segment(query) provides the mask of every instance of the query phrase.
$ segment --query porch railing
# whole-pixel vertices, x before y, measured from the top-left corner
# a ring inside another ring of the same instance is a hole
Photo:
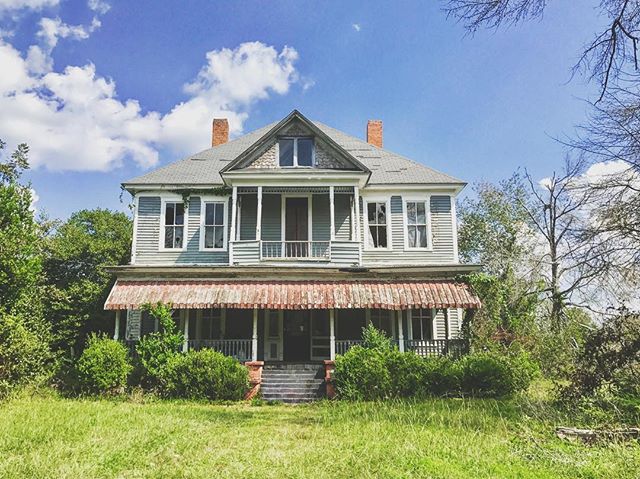
[[[194,340],[192,339],[187,342],[189,350],[212,349],[225,355],[233,357],[242,362],[251,360],[252,355],[252,339],[235,339],[213,340],[206,340],[202,339]]]
[[[261,247],[261,259],[301,259],[328,260],[330,257],[330,241],[263,241]]]
[[[456,357],[469,353],[469,344],[467,340],[461,339],[441,339],[439,340],[404,340],[404,351],[414,351],[418,355],[423,357],[432,356],[441,356],[450,355]],[[362,345],[363,340],[336,340],[336,354],[344,354],[352,347],[358,345]],[[393,344],[397,346],[399,345],[397,340],[392,340]]]

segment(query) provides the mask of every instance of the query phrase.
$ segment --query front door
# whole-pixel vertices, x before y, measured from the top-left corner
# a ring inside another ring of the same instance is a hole
[[[293,362],[298,361],[308,361],[310,358],[310,310],[288,310],[284,312],[284,360]]]
[[[306,257],[308,245],[307,242],[309,238],[308,198],[294,197],[285,198],[285,256],[294,258],[299,257]]]
[[[264,359],[267,361],[283,361],[283,310],[265,310],[265,317],[264,340]]]

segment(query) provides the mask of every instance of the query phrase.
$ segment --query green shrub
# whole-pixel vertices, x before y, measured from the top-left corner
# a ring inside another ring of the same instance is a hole
[[[127,349],[119,342],[104,336],[93,334],[88,338],[86,347],[77,362],[76,368],[79,385],[82,391],[92,393],[110,393],[117,392],[125,387],[128,376],[132,369],[128,356]]]
[[[171,305],[164,305],[159,303],[155,306],[145,305],[145,308],[151,316],[158,320],[160,326],[160,330],[143,337],[136,346],[137,358],[141,370],[139,374],[143,383],[148,386],[157,386],[162,371],[171,358],[180,352],[184,341],[184,337],[182,333],[178,331],[173,319],[171,312]]]
[[[421,395],[438,396],[454,396],[460,393],[461,386],[461,380],[462,372],[460,366],[459,361],[454,361],[448,357],[428,357],[423,360],[422,371],[421,387],[420,391]]]
[[[394,397],[412,397],[423,393],[423,388],[425,361],[419,356],[413,352],[401,352],[397,349],[393,349],[386,354],[386,368],[390,377],[390,385],[389,396]]]
[[[379,349],[371,349],[360,346],[354,346],[343,355],[337,356],[333,378],[338,397],[349,400],[371,400],[384,398],[389,395],[391,388],[391,378],[387,366],[387,350]]]
[[[20,316],[0,314],[0,397],[4,396],[17,386],[25,384],[44,376],[47,371],[47,366],[51,359],[51,354],[47,342],[39,335],[28,327]]]
[[[500,354],[491,352],[484,352],[468,355],[460,360],[461,376],[461,388],[464,393],[476,396],[487,397],[501,397],[508,396],[528,388],[535,374],[536,369],[534,364],[525,353]]]
[[[232,358],[215,351],[207,349],[197,351],[190,351],[184,354],[178,354],[171,356],[159,374],[160,392],[167,397],[195,399],[224,400],[238,400],[243,398],[248,388],[248,372],[247,368]]]
[[[390,338],[382,331],[376,328],[372,324],[368,324],[365,328],[362,329],[362,339],[363,341],[362,346],[366,349],[375,349],[383,351],[390,351],[393,347]]]

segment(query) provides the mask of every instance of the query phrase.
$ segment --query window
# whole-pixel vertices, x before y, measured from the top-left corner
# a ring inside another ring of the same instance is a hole
[[[164,227],[164,248],[171,249],[182,249],[184,244],[184,204],[180,202],[165,202]]]
[[[388,248],[387,227],[387,202],[372,202],[367,204],[368,234],[369,245],[375,248]]]
[[[226,231],[225,224],[225,202],[203,202],[204,214],[202,230],[203,240],[202,249],[225,249],[225,235]]]
[[[204,309],[202,312],[201,335],[200,339],[210,340],[215,339],[221,339],[223,334],[222,327],[222,309]]]
[[[370,316],[371,324],[376,328],[386,333],[389,338],[393,338],[393,331],[392,318],[390,312],[391,311],[379,309],[371,309],[370,312]]]
[[[282,167],[297,167],[301,166],[305,167],[309,167],[313,166],[314,154],[314,143],[312,138],[281,138],[279,141],[279,165]]]
[[[406,220],[407,234],[407,246],[410,248],[428,248],[429,244],[428,233],[429,233],[428,222],[428,216],[427,202],[423,201],[406,201],[406,212],[407,216]]]
[[[428,309],[413,309],[411,313],[412,338],[419,340],[432,340],[432,310]]]

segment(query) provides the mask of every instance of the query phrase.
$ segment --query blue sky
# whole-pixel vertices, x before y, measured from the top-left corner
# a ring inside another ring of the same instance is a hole
[[[24,140],[32,146],[34,168],[28,175],[39,197],[37,208],[53,217],[64,217],[81,208],[105,207],[125,209],[119,198],[121,182],[208,146],[211,117],[224,111],[232,115],[235,135],[279,119],[296,107],[307,116],[363,138],[367,118],[383,119],[385,147],[472,183],[483,180],[495,181],[508,176],[518,167],[526,167],[538,178],[562,166],[563,148],[552,138],[571,134],[589,111],[582,99],[593,96],[593,88],[578,76],[569,82],[571,66],[599,26],[593,2],[551,2],[544,19],[497,31],[482,31],[471,37],[441,10],[441,2],[410,2],[194,1],[182,2],[94,0],[1,0],[0,5],[0,69],[5,71],[0,89],[0,136],[11,144]]]

